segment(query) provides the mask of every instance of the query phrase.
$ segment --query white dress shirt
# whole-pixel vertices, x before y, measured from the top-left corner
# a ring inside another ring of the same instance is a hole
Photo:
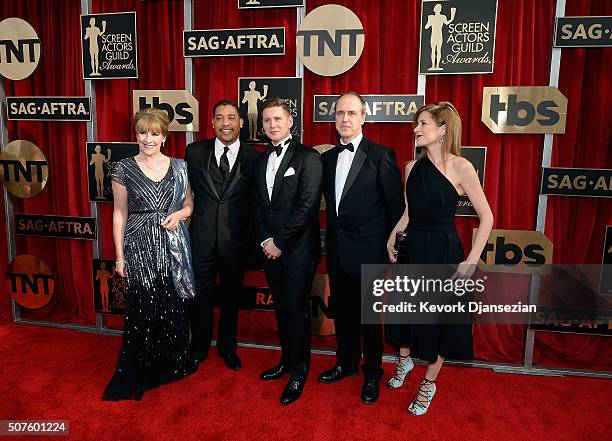
[[[240,145],[240,141],[238,138],[234,143],[228,146],[229,150],[227,156],[229,162],[230,172],[234,165],[239,151]],[[224,152],[225,145],[217,138],[215,138],[215,157],[218,167],[220,163],[220,159]]]
[[[280,142],[279,144],[273,145],[275,147],[279,145],[283,145],[282,150],[280,155],[277,155],[275,151],[270,154],[268,158],[267,166],[266,171],[266,185],[268,193],[269,199],[271,201],[273,189],[276,173],[283,159],[286,152],[291,139],[291,135],[289,135]],[[260,246],[262,246],[273,237],[270,237],[261,242]]]
[[[275,147],[279,145],[283,145],[281,155],[277,155],[276,152],[273,152],[269,155],[267,164],[266,173],[266,182],[269,198],[271,201],[272,194],[276,173],[287,150],[291,136],[291,134],[285,138],[279,143],[273,146]]]
[[[363,137],[362,132],[350,141],[354,148],[352,152],[348,150],[344,150],[338,154],[338,158],[336,167],[335,186],[335,205],[337,215],[338,213],[338,209],[343,190],[355,155],[358,147]],[[344,145],[348,145],[340,139],[340,144]]]

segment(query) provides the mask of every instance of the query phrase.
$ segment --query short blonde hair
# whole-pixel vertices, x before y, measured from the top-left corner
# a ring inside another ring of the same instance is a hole
[[[166,111],[156,108],[147,108],[139,111],[134,115],[134,128],[137,133],[141,131],[159,130],[165,139],[168,136],[169,132],[169,125],[170,121],[166,112]]]

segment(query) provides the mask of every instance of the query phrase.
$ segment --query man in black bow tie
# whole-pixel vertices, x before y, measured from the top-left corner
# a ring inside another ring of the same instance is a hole
[[[289,373],[289,380],[280,398],[281,404],[290,404],[301,396],[310,365],[310,317],[309,298],[316,265],[320,258],[320,243],[318,213],[322,187],[322,167],[318,152],[291,138],[290,130],[294,122],[285,101],[278,98],[265,100],[262,111],[262,119],[264,131],[271,141],[270,150],[258,160],[255,171],[255,220],[262,251],[266,258],[265,273],[273,298],[282,353],[278,365],[263,372],[259,378],[266,380],[276,380]]]
[[[192,335],[191,350],[194,361],[198,364],[207,357],[211,343],[213,323],[213,301],[215,280],[219,274],[220,317],[217,338],[217,350],[227,366],[236,370],[241,368],[241,362],[236,352],[237,346],[236,338],[239,298],[242,287],[249,246],[253,200],[253,171],[259,152],[240,142],[239,135],[243,122],[237,104],[223,99],[213,107],[212,125],[217,138],[191,143],[186,148],[186,158],[190,181],[194,196],[194,208],[189,228],[191,240],[194,270],[198,292],[190,306],[190,323]]]
[[[361,400],[367,404],[374,403],[379,397],[379,382],[383,372],[381,365],[383,345],[382,326],[373,324],[361,325],[361,264],[378,264],[387,262],[386,243],[390,233],[404,212],[404,201],[401,178],[393,150],[366,139],[361,132],[365,121],[366,109],[364,99],[356,92],[348,92],[341,95],[335,103],[335,124],[340,137],[340,144],[321,155],[324,168],[327,228],[326,233],[327,266],[330,283],[329,308],[333,311],[337,343],[336,366],[319,374],[319,380],[328,384],[358,373],[361,355],[361,338],[363,335],[364,371],[365,380],[361,392]]]

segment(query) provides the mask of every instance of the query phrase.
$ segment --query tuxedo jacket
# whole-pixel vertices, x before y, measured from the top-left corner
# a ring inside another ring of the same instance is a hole
[[[261,155],[256,164],[255,177],[255,222],[259,242],[272,237],[275,245],[283,252],[280,258],[283,266],[296,266],[308,263],[314,263],[320,261],[320,235],[318,214],[322,187],[322,166],[319,153],[315,150],[292,139],[289,144],[275,176],[271,200],[268,194],[266,180],[266,169],[271,150]]]
[[[325,179],[324,194],[326,202],[326,235],[327,267],[330,272],[339,271],[354,275],[361,275],[361,264],[378,264],[387,262],[386,244],[390,233],[403,214],[405,207],[401,177],[393,150],[373,142],[363,137],[356,151],[343,189],[337,213],[335,189],[336,167],[340,149],[336,147],[329,150],[322,155]]]
[[[215,177],[220,175],[214,152],[215,139],[191,143],[186,148],[186,159],[191,186],[194,197],[194,207],[190,225],[190,232],[193,257],[207,257],[216,253],[223,258],[233,257],[246,259],[252,222],[253,198],[253,173],[256,161],[260,153],[245,144],[241,143],[236,160],[225,183],[219,188],[220,181]]]

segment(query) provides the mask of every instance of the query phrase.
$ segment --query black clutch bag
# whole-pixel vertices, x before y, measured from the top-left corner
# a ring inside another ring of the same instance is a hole
[[[394,247],[396,254],[397,262],[401,262],[406,260],[407,254],[407,233],[404,231],[397,231],[396,235]]]

